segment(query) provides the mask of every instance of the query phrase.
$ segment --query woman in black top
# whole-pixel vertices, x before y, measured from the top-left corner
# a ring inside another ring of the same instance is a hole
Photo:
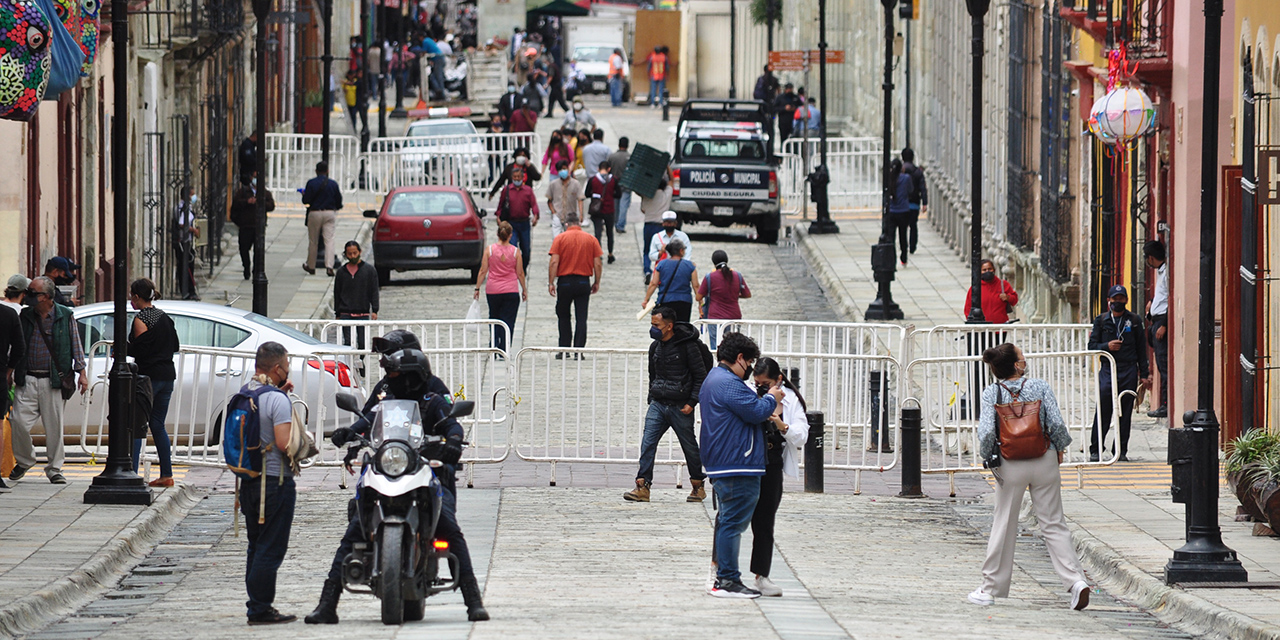
[[[150,378],[153,395],[150,431],[155,442],[161,468],[161,476],[149,484],[153,487],[172,487],[173,481],[170,440],[165,427],[166,418],[176,379],[174,356],[180,348],[175,326],[171,318],[152,303],[160,297],[153,282],[144,278],[133,281],[130,290],[130,303],[138,312],[133,320],[128,353],[133,355],[139,374]],[[137,470],[144,439],[135,439],[132,451],[134,472]]]

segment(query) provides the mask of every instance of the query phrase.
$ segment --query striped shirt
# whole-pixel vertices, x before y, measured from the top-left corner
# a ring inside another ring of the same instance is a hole
[[[37,335],[33,334],[27,346],[27,371],[53,374],[52,360],[44,339]],[[83,348],[75,319],[70,317],[70,337],[72,348],[72,371],[81,371],[86,367]],[[52,342],[52,324],[55,310],[51,309],[48,316],[41,318],[39,329]]]

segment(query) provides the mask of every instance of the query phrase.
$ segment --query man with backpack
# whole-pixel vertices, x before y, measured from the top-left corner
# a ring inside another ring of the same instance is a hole
[[[296,501],[296,491],[290,461],[286,458],[292,431],[292,404],[287,394],[293,385],[289,380],[290,366],[286,348],[278,342],[265,342],[256,351],[254,376],[230,402],[227,411],[226,443],[234,446],[235,442],[258,442],[258,447],[249,446],[239,450],[224,448],[227,464],[239,477],[238,500],[240,512],[245,516],[248,542],[245,581],[248,593],[247,616],[249,626],[295,622],[296,616],[281,613],[273,607],[276,591],[277,572],[287,552]]]
[[[909,224],[909,253],[913,254],[916,252],[918,237],[918,221],[921,213],[927,214],[928,198],[927,185],[923,170],[914,163],[914,151],[910,148],[904,148],[901,153],[901,159],[903,163],[902,173],[910,177],[912,183],[908,201],[911,212]]]
[[[674,430],[682,448],[689,471],[692,488],[686,502],[701,502],[706,496],[699,446],[694,433],[694,411],[704,379],[714,363],[710,351],[700,339],[698,330],[686,322],[677,322],[677,314],[672,308],[663,306],[652,310],[650,334],[653,340],[649,348],[649,406],[646,417],[635,489],[624,494],[624,500],[634,502],[649,502],[656,454],[659,441],[669,428]]]

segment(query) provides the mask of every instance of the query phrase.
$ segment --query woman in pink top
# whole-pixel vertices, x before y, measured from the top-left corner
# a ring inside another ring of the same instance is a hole
[[[527,299],[526,279],[520,249],[509,243],[514,229],[507,221],[500,221],[498,225],[498,242],[489,246],[484,253],[474,292],[474,299],[478,300],[481,288],[484,284],[491,319],[500,320],[507,326],[507,332],[495,331],[493,338],[493,347],[504,352],[507,348],[507,335],[513,335],[514,327],[521,301]]]
[[[739,299],[747,299],[751,297],[751,293],[741,273],[735,271],[728,266],[726,251],[717,250],[711,255],[715,269],[704,278],[696,294],[701,317],[710,320],[742,319],[742,314],[739,304]],[[711,348],[715,349],[718,325],[708,326],[711,338]]]
[[[564,140],[560,131],[552,131],[551,138],[542,160],[542,165],[545,170],[548,166],[555,168],[561,160],[567,161],[571,167],[575,161],[575,153]]]

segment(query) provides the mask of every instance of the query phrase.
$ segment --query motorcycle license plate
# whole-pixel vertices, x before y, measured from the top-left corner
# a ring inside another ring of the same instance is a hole
[[[598,82],[593,82],[593,90],[598,91],[602,91],[606,89],[606,83],[601,81],[596,81]]]
[[[729,206],[717,206],[712,209],[713,215],[718,216],[732,216],[735,212],[733,207]]]
[[[421,246],[415,248],[415,258],[439,258],[440,250],[438,246]]]

